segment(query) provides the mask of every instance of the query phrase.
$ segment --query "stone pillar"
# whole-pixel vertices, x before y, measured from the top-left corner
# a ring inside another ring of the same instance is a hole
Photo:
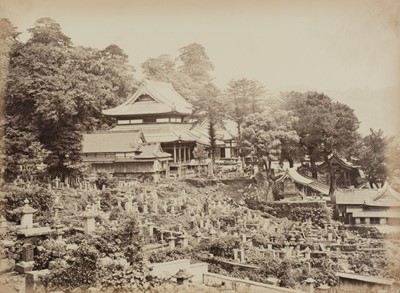
[[[241,263],[245,263],[245,261],[244,248],[241,248],[240,251],[240,261]]]
[[[196,231],[198,232],[194,235],[196,239],[197,244],[199,244],[201,241],[202,237],[202,233],[200,231]]]
[[[34,247],[32,244],[28,243],[23,245],[22,250],[21,261],[15,265],[15,270],[19,273],[24,274],[28,272],[33,270],[34,262]]]
[[[167,240],[169,241],[169,249],[173,250],[174,248],[175,250],[175,243],[176,237],[175,237],[171,235]]]
[[[360,224],[361,222],[360,218],[355,218],[355,224]]]
[[[272,249],[272,245],[270,242],[268,245],[267,243],[267,248],[268,250],[272,250],[273,248]]]
[[[152,237],[153,237],[154,233],[154,226],[150,223],[149,227],[148,225],[149,231],[149,236]]]
[[[161,244],[164,244],[165,242],[164,237],[164,233],[161,229],[160,234],[160,240]]]
[[[387,219],[385,218],[380,218],[379,223],[381,225],[386,225],[387,223]]]
[[[215,236],[217,232],[212,228],[209,232],[210,239],[212,242],[215,238]]]
[[[55,181],[55,188],[58,189],[59,187],[60,180],[57,176],[54,181]]]
[[[188,236],[185,234],[183,234],[179,237],[181,241],[182,248],[184,248],[188,247]]]
[[[62,235],[65,233],[61,230],[64,228],[64,225],[60,224],[58,224],[55,226],[56,234],[56,241],[59,242],[63,242],[62,237]]]
[[[36,288],[36,284],[38,280],[40,275],[45,275],[49,273],[51,271],[47,270],[43,270],[39,271],[27,272],[25,276],[25,293],[32,293],[37,292]]]
[[[153,178],[153,179],[155,183],[159,183],[160,179],[160,175],[158,171],[154,173]]]
[[[214,177],[213,166],[212,162],[209,162],[208,165],[208,172],[207,177],[211,178]]]
[[[365,224],[369,225],[370,223],[370,219],[371,218],[367,217],[365,219]]]
[[[246,242],[247,241],[247,237],[246,234],[242,234],[242,242]]]
[[[311,255],[309,247],[308,246],[305,250],[305,259],[310,259],[311,257]]]
[[[125,207],[125,211],[129,213],[132,212],[133,208],[132,199],[132,197],[126,197]]]
[[[221,224],[220,220],[217,220],[216,223],[216,228],[219,229],[221,228]]]
[[[333,240],[333,236],[332,232],[328,232],[328,241],[332,241]]]
[[[148,212],[148,206],[145,202],[145,204],[143,204],[143,214],[147,214]]]
[[[234,261],[237,261],[238,259],[238,251],[240,250],[236,249],[233,249],[234,257]]]
[[[92,234],[95,230],[95,215],[94,215],[89,212],[84,215],[84,233],[87,234]]]

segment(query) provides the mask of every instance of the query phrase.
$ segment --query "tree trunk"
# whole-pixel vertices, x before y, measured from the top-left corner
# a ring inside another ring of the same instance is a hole
[[[294,160],[291,158],[289,158],[287,159],[289,163],[289,167],[292,168],[293,168],[294,164]]]
[[[329,178],[330,182],[329,195],[332,197],[334,194],[336,190],[336,179],[335,170],[332,164],[330,163],[328,164],[329,168]]]
[[[318,179],[316,178],[318,178],[318,175],[316,166],[314,158],[311,156],[310,155],[310,160],[311,168],[312,178]]]
[[[325,153],[324,156],[325,162],[326,162],[328,167],[329,181],[329,195],[331,198],[333,203],[333,196],[336,190],[336,180],[335,169],[330,159],[329,161],[329,153]]]

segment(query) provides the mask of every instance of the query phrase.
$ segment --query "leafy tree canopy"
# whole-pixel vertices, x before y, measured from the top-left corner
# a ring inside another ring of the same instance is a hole
[[[244,155],[252,154],[258,157],[260,161],[282,160],[282,150],[287,149],[291,145],[298,143],[299,137],[294,129],[294,125],[298,119],[290,112],[282,110],[273,110],[269,108],[260,113],[252,114],[244,118],[242,134],[242,143]]]
[[[385,152],[386,140],[382,130],[377,131],[370,129],[370,134],[364,137],[359,152],[360,165],[366,176],[371,186],[378,183],[378,182],[383,183],[386,179]]]
[[[9,120],[6,126],[6,137],[21,138],[15,141],[9,140],[5,150],[11,162],[15,167],[22,164],[20,160],[14,160],[18,154],[16,144],[24,143],[27,150],[30,146],[30,142],[15,132],[29,132],[31,138],[35,138],[38,149],[43,148],[49,155],[43,160],[49,165],[49,171],[58,173],[62,176],[77,176],[83,169],[80,160],[82,133],[105,127],[113,123],[101,114],[102,109],[115,106],[127,98],[133,91],[134,82],[133,75],[133,69],[128,63],[127,55],[117,45],[111,45],[103,50],[73,46],[71,40],[62,31],[60,25],[50,18],[42,18],[35,22],[35,26],[28,30],[31,34],[31,38],[25,43],[18,43],[10,53],[10,63],[6,89],[5,112]]]
[[[358,137],[357,132],[359,125],[358,119],[351,108],[344,104],[337,102],[333,102],[329,97],[322,93],[312,92],[301,93],[297,92],[284,93],[282,106],[284,109],[292,111],[299,119],[294,127],[300,137],[300,144],[303,149],[310,158],[313,176],[316,177],[315,161],[324,159],[331,153],[335,151],[342,155],[349,156],[352,148]]]
[[[197,43],[193,43],[179,49],[179,56],[174,59],[170,56],[165,54],[155,58],[148,58],[142,65],[143,71],[147,79],[149,79],[171,83],[178,92],[192,103],[196,102],[203,87],[211,81],[211,72],[214,68],[203,46]]]
[[[250,114],[263,111],[259,106],[259,99],[264,96],[265,92],[265,86],[260,82],[255,80],[251,80],[244,78],[240,79],[233,79],[228,83],[228,87],[225,94],[227,101],[228,111],[231,116],[234,120],[240,124],[244,117]]]

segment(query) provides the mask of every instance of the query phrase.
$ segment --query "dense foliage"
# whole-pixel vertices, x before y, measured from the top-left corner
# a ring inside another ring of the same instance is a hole
[[[358,136],[357,131],[360,122],[354,113],[353,109],[346,105],[338,102],[333,102],[329,97],[322,93],[312,92],[301,93],[295,92],[291,92],[284,95],[284,101],[281,106],[285,109],[293,112],[299,119],[295,126],[296,131],[300,138],[300,147],[304,154],[308,155],[310,162],[310,167],[313,177],[317,179],[317,170],[316,161],[323,161],[327,162],[330,180],[330,193],[332,196],[336,188],[336,182],[335,171],[332,165],[329,161],[329,157],[334,151],[346,157],[351,155],[350,151],[357,140]]]
[[[242,151],[244,155],[249,155],[256,156],[260,164],[265,165],[268,174],[272,161],[283,161],[282,153],[287,153],[287,150],[299,142],[299,138],[294,128],[295,123],[298,119],[290,112],[282,110],[275,110],[268,108],[260,113],[252,114],[244,118],[242,125]]]
[[[65,261],[61,262],[46,275],[41,278],[41,283],[47,290],[60,289],[86,288],[96,286],[100,286],[107,289],[120,290],[137,289],[141,291],[150,289],[159,284],[160,280],[152,276],[147,264],[144,259],[141,249],[143,245],[143,239],[139,232],[138,224],[135,217],[127,215],[122,219],[116,227],[107,227],[97,237],[83,236],[78,239],[72,237],[68,240],[76,242],[78,246],[76,250],[68,251],[64,250],[59,254],[64,256]],[[37,257],[42,259],[41,268],[45,268],[49,263],[47,255],[45,251],[43,255]]]
[[[328,208],[319,202],[306,202],[302,203],[296,202],[297,203],[287,202],[267,202],[250,199],[246,199],[246,203],[249,208],[253,209],[257,209],[261,211],[269,214],[276,217],[281,218],[285,217],[289,219],[289,220],[303,222],[311,220],[313,224],[314,224],[324,228],[324,224],[330,221],[330,212]]]
[[[35,214],[35,221],[42,225],[48,225],[52,223],[53,213],[54,213],[53,208],[55,199],[55,195],[52,191],[42,187],[34,186],[28,189],[24,189],[20,187],[13,185],[5,185],[3,188],[4,195],[3,199],[4,201],[4,205],[2,205],[5,210],[5,216],[8,221],[19,222],[21,215],[20,207],[21,209],[24,205],[25,199],[28,199],[30,206],[38,210]]]
[[[365,174],[368,181],[371,187],[377,186],[378,183],[383,184],[386,179],[386,168],[385,157],[386,139],[383,134],[382,129],[377,131],[370,129],[371,133],[363,138],[360,148],[358,151],[359,153],[360,165]]]
[[[49,173],[63,178],[80,176],[84,169],[80,159],[82,133],[104,127],[111,122],[101,114],[101,110],[118,104],[132,93],[134,84],[132,69],[128,64],[127,55],[116,45],[109,46],[103,50],[74,46],[70,38],[63,33],[59,24],[50,18],[41,18],[35,22],[35,26],[28,30],[32,37],[25,43],[16,41],[10,52],[10,60],[5,99],[5,113],[7,122],[5,126],[6,178],[11,180],[20,174],[19,169],[29,167],[28,174],[35,174],[36,170],[43,162]]]

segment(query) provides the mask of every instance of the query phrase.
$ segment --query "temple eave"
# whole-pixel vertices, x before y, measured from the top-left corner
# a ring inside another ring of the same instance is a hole
[[[156,113],[152,112],[146,113],[119,113],[107,112],[103,111],[102,114],[106,116],[118,118],[135,118],[152,117],[156,116],[160,117],[173,115],[178,116],[189,116],[192,114],[188,112],[187,113],[175,111],[160,112]]]

